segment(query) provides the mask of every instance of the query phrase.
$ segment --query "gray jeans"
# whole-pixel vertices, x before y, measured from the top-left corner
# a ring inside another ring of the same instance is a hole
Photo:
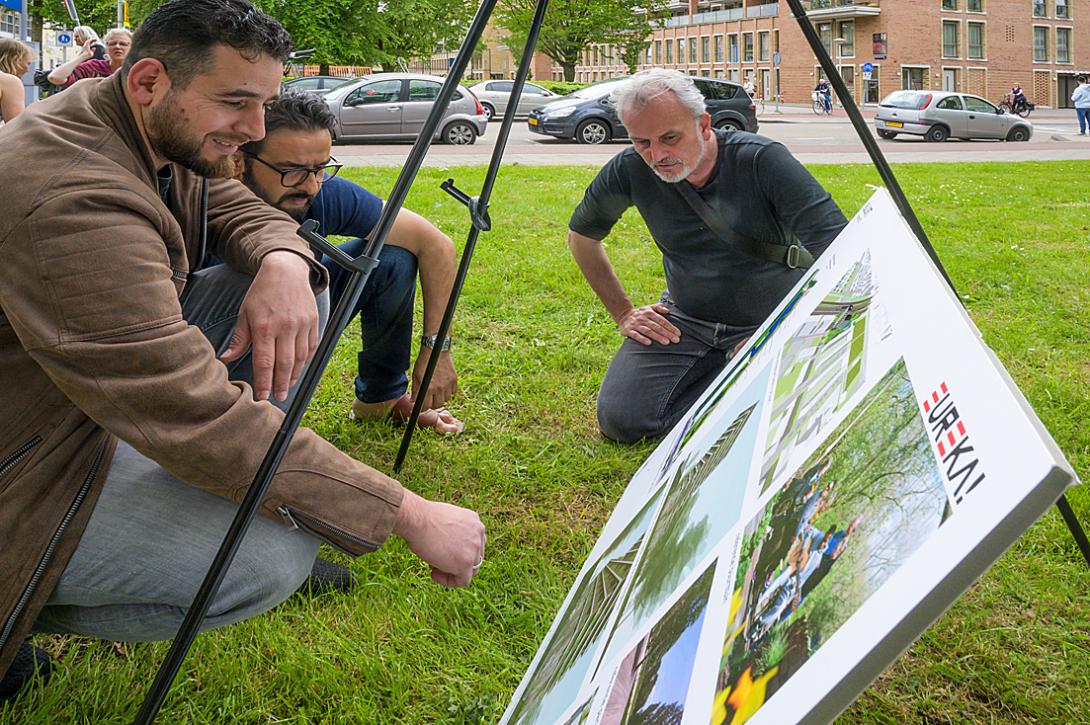
[[[664,292],[660,301],[672,310],[666,317],[682,332],[680,342],[666,345],[653,342],[648,347],[627,337],[607,370],[597,401],[598,427],[607,438],[623,443],[633,443],[643,439],[657,439],[670,430],[731,359],[733,348],[753,332],[753,328],[741,328],[696,318],[679,311],[668,293]]]
[[[234,503],[179,481],[150,459],[120,441],[101,494],[79,544],[36,623],[36,631],[79,634],[129,642],[170,639],[175,635],[238,508]],[[247,532],[201,627],[206,630],[240,621],[270,609],[289,597],[308,576],[317,552],[318,540],[269,518],[257,516]],[[185,319],[202,329],[218,353],[227,347],[242,300],[252,279],[223,265],[196,272],[189,280],[182,302]],[[232,379],[249,380],[252,374],[248,356],[230,366]],[[328,297],[325,293],[318,300],[322,326],[328,313]]]

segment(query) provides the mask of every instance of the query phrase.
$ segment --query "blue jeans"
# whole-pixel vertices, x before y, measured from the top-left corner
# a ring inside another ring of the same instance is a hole
[[[826,112],[831,112],[831,94],[826,94],[824,92],[821,96]]]
[[[1086,108],[1077,108],[1076,111],[1080,129],[1080,133],[1085,133],[1090,125],[1090,107]]]
[[[412,340],[413,308],[418,264],[415,255],[399,247],[385,244],[379,256],[379,264],[373,271],[356,304],[353,316],[360,315],[362,347],[358,355],[358,367],[355,388],[356,398],[366,403],[376,403],[398,398],[407,391],[408,383],[406,371],[409,366]],[[324,254],[321,261],[330,273],[330,304],[334,308],[344,293],[351,274]],[[366,241],[356,238],[338,247],[354,258],[363,252]]]

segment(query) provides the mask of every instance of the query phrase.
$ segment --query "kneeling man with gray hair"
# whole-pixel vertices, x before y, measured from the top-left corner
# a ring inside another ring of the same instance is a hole
[[[703,97],[689,78],[676,71],[657,69],[637,73],[612,93],[615,106],[633,144],[612,158],[594,179],[569,221],[568,244],[580,269],[616,323],[625,340],[606,373],[597,403],[598,425],[606,436],[621,443],[661,437],[674,425],[731,358],[848,222],[828,193],[781,144],[752,133],[712,129]],[[617,278],[601,243],[628,207],[636,205],[663,257],[667,288],[657,303],[635,307]]]

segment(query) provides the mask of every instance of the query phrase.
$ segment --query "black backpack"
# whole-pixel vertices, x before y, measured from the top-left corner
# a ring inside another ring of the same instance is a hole
[[[41,90],[41,97],[47,97],[52,94],[60,92],[63,88],[52,83],[48,79],[49,71],[40,69],[33,72],[33,82]]]

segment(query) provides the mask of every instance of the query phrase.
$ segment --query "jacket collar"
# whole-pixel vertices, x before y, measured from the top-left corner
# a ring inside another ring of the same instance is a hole
[[[132,169],[149,187],[158,193],[157,170],[152,154],[140,132],[124,90],[125,74],[119,70],[106,80],[98,84],[91,101],[95,110],[118,135],[121,140],[132,152],[136,167]]]

